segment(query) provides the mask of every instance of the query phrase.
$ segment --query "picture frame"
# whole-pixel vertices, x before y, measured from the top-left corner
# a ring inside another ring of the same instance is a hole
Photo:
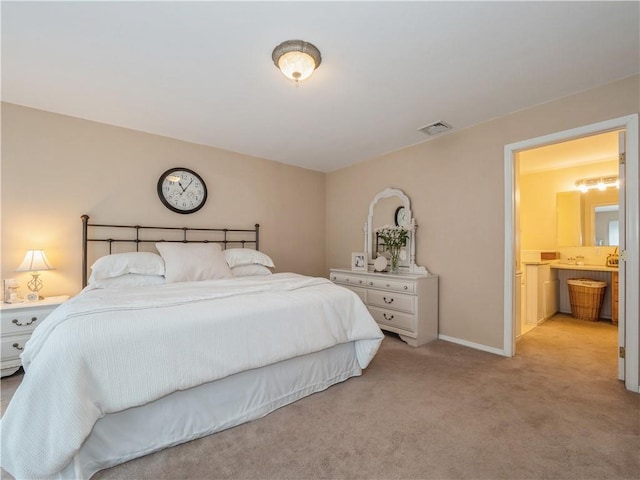
[[[368,265],[366,253],[362,252],[353,252],[351,256],[351,270],[356,271],[368,271]]]
[[[17,279],[4,279],[2,289],[3,287],[3,299],[4,303],[20,303],[23,301],[21,297],[21,292],[18,283]]]

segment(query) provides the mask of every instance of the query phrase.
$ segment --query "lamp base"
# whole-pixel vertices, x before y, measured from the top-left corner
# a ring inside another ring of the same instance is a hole
[[[39,292],[31,292],[27,294],[26,293],[25,300],[28,302],[36,302],[43,299],[38,293]]]

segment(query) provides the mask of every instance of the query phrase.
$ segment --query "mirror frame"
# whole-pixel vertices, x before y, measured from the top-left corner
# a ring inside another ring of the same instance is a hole
[[[415,260],[415,234],[417,226],[411,210],[409,197],[401,190],[394,188],[387,188],[375,195],[369,206],[368,216],[364,226],[365,239],[364,244],[364,250],[367,255],[368,261],[370,264],[374,262],[373,240],[374,236],[373,227],[373,219],[375,206],[379,200],[394,197],[399,198],[403,203],[409,222],[406,226],[409,231],[409,238],[410,246],[408,266],[400,266],[401,271],[408,269],[408,273],[416,273],[429,274],[426,268],[416,265]]]

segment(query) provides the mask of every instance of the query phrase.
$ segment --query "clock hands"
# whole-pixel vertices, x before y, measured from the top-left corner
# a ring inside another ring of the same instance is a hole
[[[193,178],[186,187],[183,187],[181,183],[182,182],[178,182],[178,184],[182,190],[183,191],[179,194],[181,195],[188,189],[193,182]]]

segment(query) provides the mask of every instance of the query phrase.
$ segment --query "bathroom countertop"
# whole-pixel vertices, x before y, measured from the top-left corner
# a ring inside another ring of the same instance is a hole
[[[550,268],[573,270],[598,271],[604,271],[617,272],[619,267],[610,267],[602,265],[582,265],[562,263],[552,263]]]

